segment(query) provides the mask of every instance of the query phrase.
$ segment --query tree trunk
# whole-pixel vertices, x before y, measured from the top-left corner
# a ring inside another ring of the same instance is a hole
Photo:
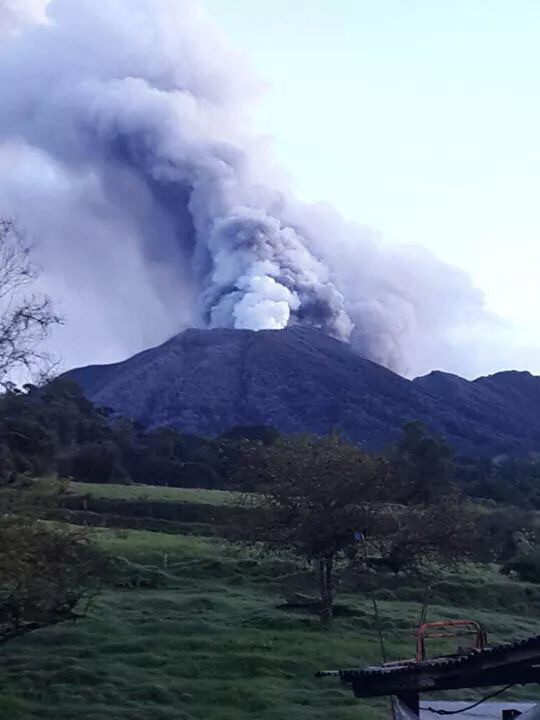
[[[321,610],[320,616],[322,624],[330,624],[333,617],[333,557],[319,559],[319,582],[320,588]]]

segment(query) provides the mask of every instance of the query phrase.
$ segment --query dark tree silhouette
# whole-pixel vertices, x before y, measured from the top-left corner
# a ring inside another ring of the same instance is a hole
[[[39,269],[31,259],[31,246],[14,221],[7,219],[0,219],[0,382],[6,382],[13,371],[24,369],[32,373],[41,373],[49,367],[50,359],[40,346],[53,325],[62,321],[54,312],[49,298],[31,291],[32,287],[39,276]]]
[[[0,524],[0,645],[20,636],[49,626],[83,617],[90,601],[98,591],[100,578],[104,575],[106,564],[105,558],[97,550],[83,529],[67,526],[52,526],[27,517],[12,516],[3,519]]]

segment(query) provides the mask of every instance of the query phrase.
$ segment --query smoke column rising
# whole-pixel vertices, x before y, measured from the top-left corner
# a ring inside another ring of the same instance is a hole
[[[279,329],[295,323],[313,326],[352,344],[360,353],[404,373],[421,370],[463,350],[480,327],[492,322],[483,307],[483,298],[463,272],[447,266],[422,249],[388,247],[324,206],[307,207],[297,202],[273,164],[268,143],[251,132],[248,113],[259,91],[258,84],[197,3],[185,0],[0,0],[0,88],[0,214],[16,214],[37,238],[48,290],[65,302],[68,326],[69,361],[112,360],[161,340],[187,326]]]

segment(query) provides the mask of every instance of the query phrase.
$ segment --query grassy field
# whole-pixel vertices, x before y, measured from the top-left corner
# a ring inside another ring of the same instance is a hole
[[[370,599],[364,592],[339,598],[349,606],[349,614],[337,618],[332,629],[323,629],[315,617],[276,608],[283,600],[283,588],[299,574],[293,564],[273,558],[257,558],[217,538],[210,539],[132,531],[99,530],[95,536],[114,555],[126,559],[133,567],[146,568],[159,578],[159,587],[107,590],[95,604],[88,618],[80,623],[46,630],[5,646],[0,661],[0,717],[48,720],[238,720],[250,718],[265,720],[377,720],[389,717],[387,702],[362,704],[333,680],[318,681],[312,676],[315,670],[379,662],[380,656]],[[484,621],[494,642],[540,632],[540,621],[534,609],[516,606],[487,611],[477,590],[478,602],[465,610],[450,603],[431,606],[429,619],[468,616]],[[413,630],[419,614],[418,602],[397,600],[391,591],[381,592],[380,612],[389,657],[410,657],[413,651]],[[500,583],[500,598],[508,595],[509,581],[491,572],[479,569],[469,582],[490,588],[492,594]],[[531,697],[531,689],[517,692],[516,697]]]
[[[98,484],[70,482],[68,488],[68,492],[99,498],[134,500],[148,500],[178,502],[193,502],[212,505],[224,505],[229,504],[235,500],[236,494],[228,491],[200,489],[165,487],[167,486]]]

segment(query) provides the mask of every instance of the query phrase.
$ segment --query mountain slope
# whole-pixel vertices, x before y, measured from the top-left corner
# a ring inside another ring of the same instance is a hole
[[[337,428],[350,439],[371,448],[380,447],[396,438],[407,420],[420,419],[434,431],[441,433],[461,452],[490,455],[506,452],[523,453],[540,449],[540,379],[526,373],[504,373],[470,382],[452,375],[437,372],[411,382],[353,353],[348,346],[315,330],[295,327],[282,331],[188,330],[160,346],[113,365],[81,368],[67,374],[79,383],[90,399],[151,426],[173,425],[190,432],[214,435],[237,425],[269,424],[291,434],[306,431],[322,434]]]

